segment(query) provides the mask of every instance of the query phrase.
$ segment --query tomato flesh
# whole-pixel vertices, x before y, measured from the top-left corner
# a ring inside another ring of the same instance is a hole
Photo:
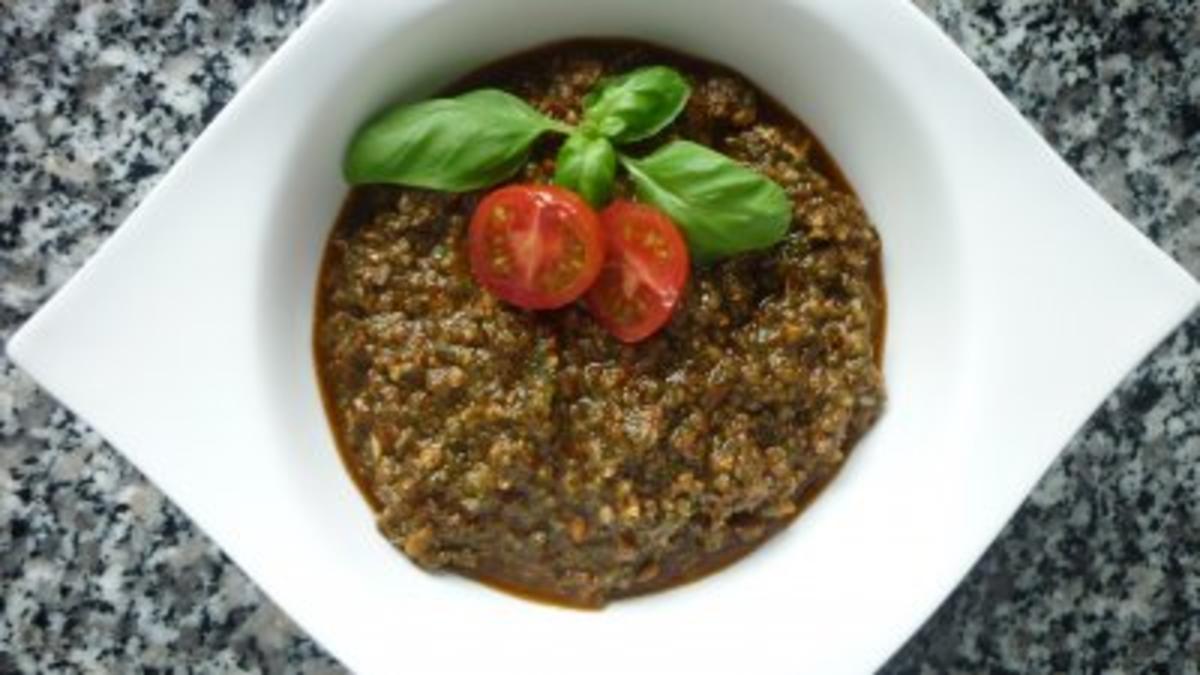
[[[628,201],[616,201],[600,214],[600,224],[606,245],[606,256],[598,278],[586,297],[587,306],[600,323],[616,337],[626,343],[639,342],[659,331],[669,320],[681,300],[690,272],[690,261],[687,246],[678,229],[665,214],[650,206]]]
[[[533,185],[511,185],[492,192],[481,201],[470,223],[468,242],[472,274],[480,285],[499,298],[516,306],[535,310],[560,308],[580,298],[597,278],[603,261],[604,247],[597,215],[583,199],[568,190],[553,186]]]

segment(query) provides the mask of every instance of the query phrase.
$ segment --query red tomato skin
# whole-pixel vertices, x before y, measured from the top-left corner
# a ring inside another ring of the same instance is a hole
[[[598,279],[586,297],[587,306],[596,319],[620,341],[631,344],[643,341],[661,330],[669,321],[683,298],[691,267],[686,242],[676,226],[665,214],[648,205],[626,201],[615,201],[600,214],[600,223],[606,245],[606,257]]]
[[[546,310],[561,308],[577,300],[593,285],[602,265],[605,248],[597,215],[583,199],[571,191],[556,186],[519,184],[502,187],[485,196],[476,209],[469,226],[468,250],[472,274],[479,285],[500,299],[523,309]],[[498,224],[498,208],[515,220]],[[557,285],[548,289],[538,282],[548,277]],[[573,253],[564,249],[573,246],[575,259],[563,263],[562,257]],[[501,245],[508,258],[497,256],[495,245]],[[506,275],[498,268],[502,262],[511,267]]]

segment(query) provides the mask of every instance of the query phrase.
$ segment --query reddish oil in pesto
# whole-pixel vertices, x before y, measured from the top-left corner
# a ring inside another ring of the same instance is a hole
[[[620,39],[585,39],[542,46],[495,62],[465,76],[446,89],[444,94],[453,94],[484,86],[507,88],[532,66],[547,61],[553,53],[566,47],[591,52],[621,68],[623,58],[630,68],[640,65],[638,54],[652,53],[655,62],[703,75],[736,74],[723,66],[646,43]],[[760,541],[732,546],[714,553],[699,567],[685,570],[672,566],[671,559],[661,560],[661,574],[650,584],[638,588],[637,595],[691,583],[736,562],[790,523],[789,519],[773,522]],[[808,129],[781,105],[756,87],[758,114],[766,122],[792,128],[811,142],[810,165],[846,193],[854,192],[837,164]],[[378,511],[382,506],[352,449],[342,442],[346,430],[339,427],[339,417],[329,378],[319,358],[316,365],[323,403],[334,431],[342,461],[366,500]],[[582,605],[543,589],[516,586],[504,580],[503,575],[484,570],[455,570],[504,592],[528,599],[579,609],[598,609],[599,605]],[[352,230],[371,216],[376,204],[371,188],[355,188],[348,194],[335,227],[336,231]],[[877,299],[875,360],[882,365],[886,317],[886,303],[882,259],[877,255],[871,262],[870,282]],[[321,324],[329,309],[322,289],[328,287],[340,253],[337,247],[327,246],[322,263],[317,295],[316,326]],[[835,471],[820,480],[811,481],[797,495],[798,509],[794,518],[810,504],[836,475]],[[634,154],[652,149],[659,140],[628,148]],[[314,355],[322,352],[314,329]],[[847,444],[848,452],[857,441],[856,437]]]

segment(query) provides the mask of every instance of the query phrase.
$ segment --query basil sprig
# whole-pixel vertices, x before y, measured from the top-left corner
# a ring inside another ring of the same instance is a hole
[[[785,236],[792,217],[792,203],[783,189],[767,177],[711,149],[688,141],[674,141],[640,160],[618,152],[615,146],[646,140],[667,128],[684,109],[692,90],[684,77],[668,67],[652,66],[603,80],[584,99],[582,121],[577,129],[546,116],[518,98],[493,88],[392,109],[360,130],[350,145],[344,164],[345,177],[351,184],[390,183],[455,192],[481,189],[511,178],[528,158],[532,144],[545,133],[567,134],[558,154],[554,182],[578,192],[595,207],[603,206],[610,198],[618,165],[624,166],[634,182],[639,199],[663,210],[683,230],[695,261],[702,263],[773,245]]]
[[[651,66],[635,70],[620,76],[603,79],[583,100],[583,117],[579,130],[571,136],[560,151],[554,179],[555,183],[577,191],[594,206],[600,207],[608,200],[615,177],[616,155],[614,145],[634,142],[648,138],[666,128],[682,111],[690,94],[690,86],[678,71],[662,66]],[[583,171],[584,167],[594,167],[593,171]]]

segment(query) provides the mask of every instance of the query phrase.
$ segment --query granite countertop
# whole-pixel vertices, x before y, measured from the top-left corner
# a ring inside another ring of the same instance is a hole
[[[1164,343],[1095,414],[963,584],[885,668],[885,672],[1080,671],[1197,673],[1200,660],[1200,318],[1198,314]],[[183,665],[199,671],[342,672],[342,668],[288,619],[184,516],[93,431],[67,413],[0,355],[0,672],[149,672]],[[0,5],[0,335],[4,340],[67,279],[116,227],[250,75],[317,3],[303,0],[109,0],[105,2],[6,0]],[[1198,277],[1200,268],[1200,0],[918,0],[918,4],[979,64],[1066,159],[1122,213]]]

